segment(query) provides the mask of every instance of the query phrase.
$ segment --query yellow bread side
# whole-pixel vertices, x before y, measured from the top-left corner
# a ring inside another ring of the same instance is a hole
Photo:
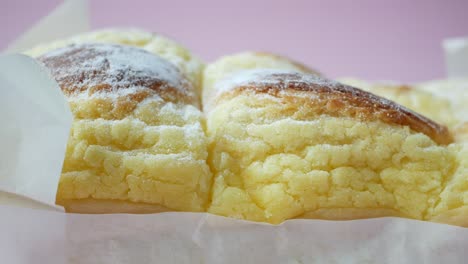
[[[129,114],[119,119],[114,116],[109,116],[109,111],[87,98],[71,100],[71,108],[75,118],[72,128],[58,190],[57,198],[58,204],[66,204],[67,200],[86,199],[120,200],[141,203],[158,204],[171,210],[192,211],[204,211],[208,203],[211,174],[207,165],[206,137],[203,128],[204,121],[201,111],[191,105],[169,103],[155,99],[143,101]]]
[[[275,97],[266,95],[257,97],[243,94],[228,100],[221,101],[208,113],[207,126],[210,142],[210,162],[215,178],[211,205],[208,212],[231,217],[274,223],[279,223],[287,219],[304,216],[308,217],[333,215],[338,209],[348,213],[339,217],[347,219],[381,216],[389,214],[418,219],[425,219],[430,216],[448,176],[452,174],[457,164],[455,154],[447,148],[436,144],[424,134],[412,132],[409,128],[390,125],[378,121],[364,122],[351,118],[304,114],[300,105],[288,104]],[[349,209],[366,209],[368,213],[361,210],[342,210]]]
[[[454,224],[468,227],[468,143],[464,143],[460,144],[454,144],[450,146],[451,150],[456,153],[456,161],[458,165],[453,175],[448,179],[445,187],[440,196],[440,200],[437,204],[433,213],[432,221]]]

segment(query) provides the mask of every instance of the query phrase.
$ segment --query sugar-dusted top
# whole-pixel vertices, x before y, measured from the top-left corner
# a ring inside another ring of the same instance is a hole
[[[336,116],[346,116],[370,121],[379,120],[390,124],[408,126],[414,131],[424,133],[440,144],[447,144],[454,141],[447,128],[394,102],[365,91],[314,75],[288,71],[268,70],[261,69],[239,72],[227,78],[215,85],[216,93],[214,100],[218,101],[242,94],[252,93],[256,96],[272,96],[284,99],[287,102],[297,104],[299,99],[306,105],[316,110],[320,114],[326,114]]]
[[[158,56],[138,48],[120,45],[93,43],[95,44],[74,44],[45,54],[38,58],[50,71],[61,87],[64,94],[70,97],[86,95],[90,97],[99,96],[115,97],[146,89],[152,90],[164,98],[164,94],[171,94],[171,98],[178,98],[182,101],[196,101],[196,94],[192,86],[175,65]]]
[[[215,85],[217,95],[244,85],[255,84],[260,88],[265,86],[272,85],[281,90],[286,89],[291,85],[302,83],[316,84],[320,84],[323,86],[335,86],[336,82],[322,78],[317,75],[309,74],[303,74],[296,71],[269,69],[254,69],[250,70],[246,70],[238,72],[224,79]]]

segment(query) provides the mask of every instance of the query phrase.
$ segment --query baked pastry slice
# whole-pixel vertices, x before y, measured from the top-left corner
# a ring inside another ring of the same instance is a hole
[[[456,156],[454,170],[448,175],[443,183],[443,188],[437,201],[426,218],[428,220],[452,224],[462,226],[468,226],[468,128],[468,93],[466,92],[468,88],[468,80],[464,79],[446,80],[437,80],[409,85],[403,85],[392,83],[372,83],[355,79],[346,78],[339,80],[346,83],[366,90],[397,102],[409,108],[425,115],[439,122],[448,126],[456,142],[447,147]]]
[[[128,46],[105,44],[77,44],[48,52],[37,59],[50,70],[52,76],[56,79],[69,102],[74,118],[57,195],[57,203],[64,206],[68,212],[93,213],[123,212],[142,213],[169,210],[192,211],[204,211],[207,206],[211,181],[211,173],[206,163],[207,155],[206,139],[203,127],[204,119],[199,107],[197,92],[193,85],[176,66],[164,59],[141,49]]]
[[[355,88],[307,74],[277,70],[256,69],[238,72],[213,84],[214,94],[206,100],[210,107],[205,109],[207,116],[207,132],[210,139],[209,156],[214,178],[212,200],[208,212],[238,218],[276,223],[292,218],[352,219],[382,216],[399,216],[425,220],[430,215],[443,188],[443,183],[456,167],[456,156],[447,146],[453,139],[447,128],[393,102]]]

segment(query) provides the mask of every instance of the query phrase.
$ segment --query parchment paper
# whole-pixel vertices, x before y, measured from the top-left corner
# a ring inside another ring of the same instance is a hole
[[[0,238],[0,250],[3,263],[463,263],[467,256],[466,249],[468,245],[468,229],[452,226],[394,218],[373,219],[341,222],[312,220],[290,220],[278,226],[235,220],[207,214],[185,213],[167,213],[148,215],[77,215],[1,206],[0,226],[10,228],[2,228],[2,238]]]
[[[0,85],[1,89],[0,108],[0,118],[1,122],[0,139],[0,191],[8,192],[22,195],[47,204],[53,205],[55,201],[55,194],[62,165],[64,153],[72,118],[68,105],[56,82],[50,78],[47,72],[32,59],[23,55],[14,54],[0,56]]]
[[[54,207],[55,194],[71,120],[69,109],[57,85],[33,59],[20,55],[5,55],[0,57],[0,192],[0,250],[0,263],[464,263],[468,258],[468,229],[440,224],[396,218],[385,218],[350,221],[290,220],[278,226],[243,221],[199,213],[168,213],[145,215],[89,215],[67,214]],[[34,31],[44,31],[55,30],[54,23],[42,23]],[[68,8],[58,8],[50,17],[68,18],[63,13]],[[20,45],[31,46],[36,42],[45,40],[32,38]],[[71,1],[79,6],[83,1]],[[70,34],[77,33],[72,30],[65,30]]]

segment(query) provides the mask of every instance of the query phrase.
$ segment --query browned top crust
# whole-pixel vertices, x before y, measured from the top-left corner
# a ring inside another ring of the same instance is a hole
[[[446,127],[439,124],[394,102],[359,89],[316,76],[292,72],[277,72],[266,70],[260,71],[247,71],[230,79],[220,82],[217,87],[218,93],[216,101],[228,99],[242,94],[253,93],[257,95],[266,94],[282,99],[287,103],[306,106],[314,114],[325,114],[333,116],[344,116],[356,118],[365,121],[372,121],[379,120],[389,124],[404,126],[408,126],[414,131],[426,134],[438,144],[448,144],[453,142],[453,138]]]
[[[197,105],[197,96],[191,84],[173,64],[159,57],[144,50],[128,46],[97,43],[93,44],[87,44],[71,45],[42,55],[38,60],[47,67],[60,86],[66,97],[87,96],[114,97],[129,96],[140,101],[155,94],[159,95],[163,100],[187,103]]]

